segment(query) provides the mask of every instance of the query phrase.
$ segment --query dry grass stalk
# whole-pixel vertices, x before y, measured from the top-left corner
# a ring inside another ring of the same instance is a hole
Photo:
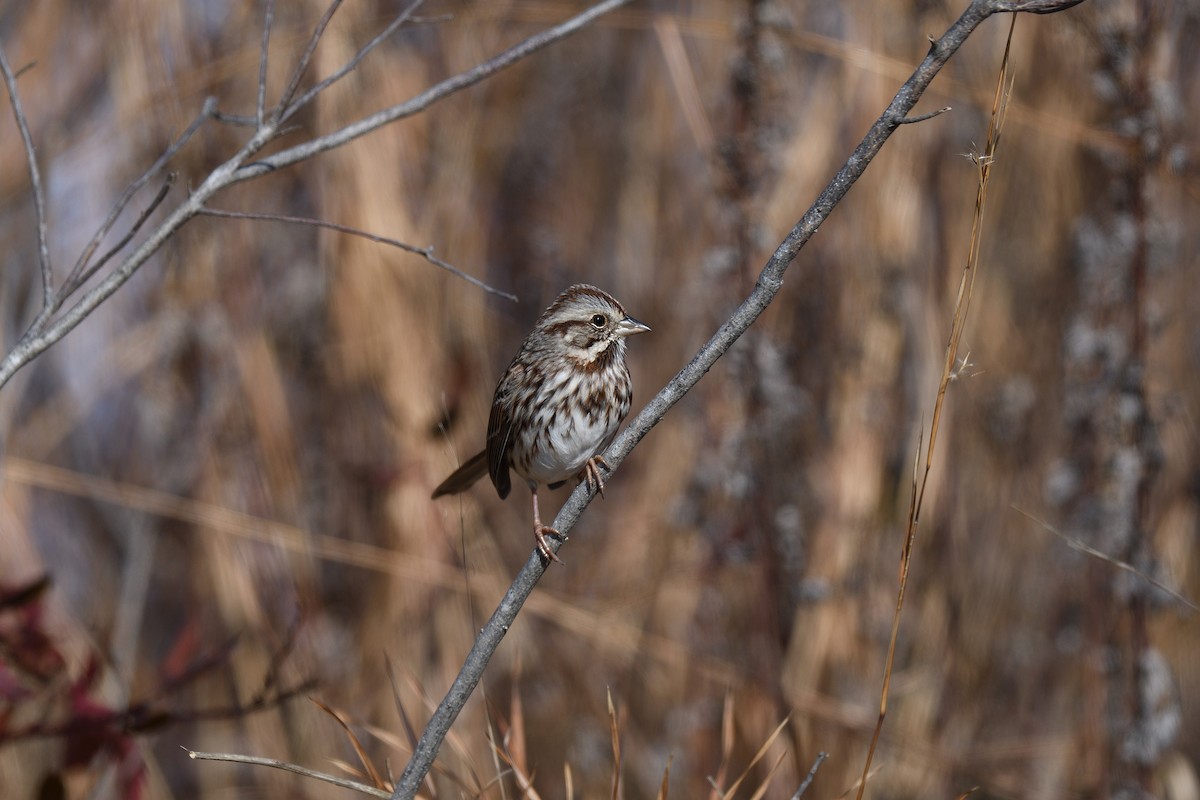
[[[908,517],[899,564],[898,589],[884,670],[878,717],[865,760],[856,795],[857,800],[862,800],[887,711],[900,624],[920,516],[941,423],[943,407],[948,386],[957,377],[958,351],[967,318],[976,277],[978,273],[984,211],[991,169],[994,163],[1014,78],[1010,70],[1010,51],[1016,20],[1015,14],[1011,21],[1000,66],[983,152],[971,158],[978,168],[978,182],[971,228],[970,244],[951,321],[951,328],[931,421],[923,471],[919,471],[920,452],[915,453]]]

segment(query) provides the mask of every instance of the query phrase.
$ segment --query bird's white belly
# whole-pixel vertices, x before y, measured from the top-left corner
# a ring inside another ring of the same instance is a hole
[[[569,479],[580,472],[589,458],[598,454],[607,443],[612,431],[601,415],[601,419],[589,420],[588,415],[572,414],[559,414],[541,434],[545,437],[540,443],[535,456],[531,461],[527,477],[540,483],[552,483]]]

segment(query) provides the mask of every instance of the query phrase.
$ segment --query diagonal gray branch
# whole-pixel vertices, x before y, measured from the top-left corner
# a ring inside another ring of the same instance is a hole
[[[752,292],[685,367],[673,377],[619,435],[603,456],[614,472],[627,455],[759,317],[779,292],[787,268],[854,184],[896,129],[912,119],[908,116],[939,71],[983,21],[995,13],[1028,11],[1043,14],[1070,8],[1083,0],[1030,0],[1026,2],[995,0],[973,0],[966,10],[930,48],[929,52],[818,198],[786,236],[762,270]],[[412,799],[431,767],[447,733],[479,681],[489,661],[546,568],[535,549],[477,638],[458,676],[435,711],[392,795],[393,800]],[[586,482],[580,482],[558,514],[552,526],[565,535],[573,527],[594,495]],[[562,543],[552,539],[552,547],[556,552]]]

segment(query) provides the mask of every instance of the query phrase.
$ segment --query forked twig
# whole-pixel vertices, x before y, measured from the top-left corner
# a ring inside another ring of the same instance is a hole
[[[357,53],[339,69],[312,87],[289,105],[280,107],[278,122],[284,122],[309,103],[330,86],[340,80],[347,74],[355,69],[368,54],[410,20],[425,0],[413,0],[387,27],[359,49]],[[312,44],[315,46],[315,37]],[[323,26],[318,29],[323,31]],[[320,35],[315,33],[314,37]]]
[[[164,200],[178,178],[176,173],[169,173],[159,191],[149,204],[137,218],[123,237],[107,252],[94,263],[80,274],[69,276],[69,280],[63,286],[62,297],[68,296],[80,286],[85,283],[114,256],[126,247],[153,213]]]
[[[333,0],[311,34],[309,41],[298,62],[273,114],[273,119],[278,122],[278,114],[290,104],[308,67],[317,46],[333,16],[341,5],[344,0]]]
[[[421,247],[409,244],[392,238],[374,234],[362,229],[322,219],[265,213],[232,211],[203,207],[198,215],[222,218],[280,222],[305,225],[328,229],[360,237],[374,242],[391,246],[422,257],[430,263],[492,294],[515,302],[518,298],[512,294],[493,287],[470,275],[463,272],[447,262],[433,255],[433,246]]]
[[[338,147],[394,121],[414,115],[447,96],[474,85],[551,44],[582,29],[601,16],[631,2],[633,0],[603,0],[564,22],[535,34],[505,51],[473,68],[439,83],[409,100],[384,109],[318,139],[282,150],[260,160],[238,172],[238,179],[245,180],[305,160],[321,152]],[[297,100],[292,107],[299,105],[303,100]]]
[[[85,272],[90,277],[115,253],[111,252],[103,259],[89,268],[88,263],[104,238],[111,230],[120,216],[139,190],[147,184],[187,143],[208,118],[216,117],[216,98],[208,97],[201,110],[181,135],[169,145],[154,163],[136,179],[130,183],[111,209],[108,216],[88,242],[64,283],[64,290],[59,299],[59,306],[63,299],[77,289],[86,279],[81,277]]]

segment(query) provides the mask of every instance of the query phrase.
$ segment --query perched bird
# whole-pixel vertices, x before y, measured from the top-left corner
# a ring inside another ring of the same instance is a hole
[[[534,534],[538,550],[545,559],[559,561],[545,536],[561,534],[542,524],[538,504],[538,487],[544,484],[554,490],[575,476],[602,493],[605,485],[599,468],[610,469],[600,454],[610,444],[631,406],[632,382],[625,361],[626,337],[651,330],[648,326],[629,316],[615,298],[593,286],[578,283],[564,291],[541,315],[497,385],[492,405],[485,449],[463,464],[434,490],[432,498],[464,491],[487,472],[502,500],[511,490],[510,469],[526,481],[532,493]]]

